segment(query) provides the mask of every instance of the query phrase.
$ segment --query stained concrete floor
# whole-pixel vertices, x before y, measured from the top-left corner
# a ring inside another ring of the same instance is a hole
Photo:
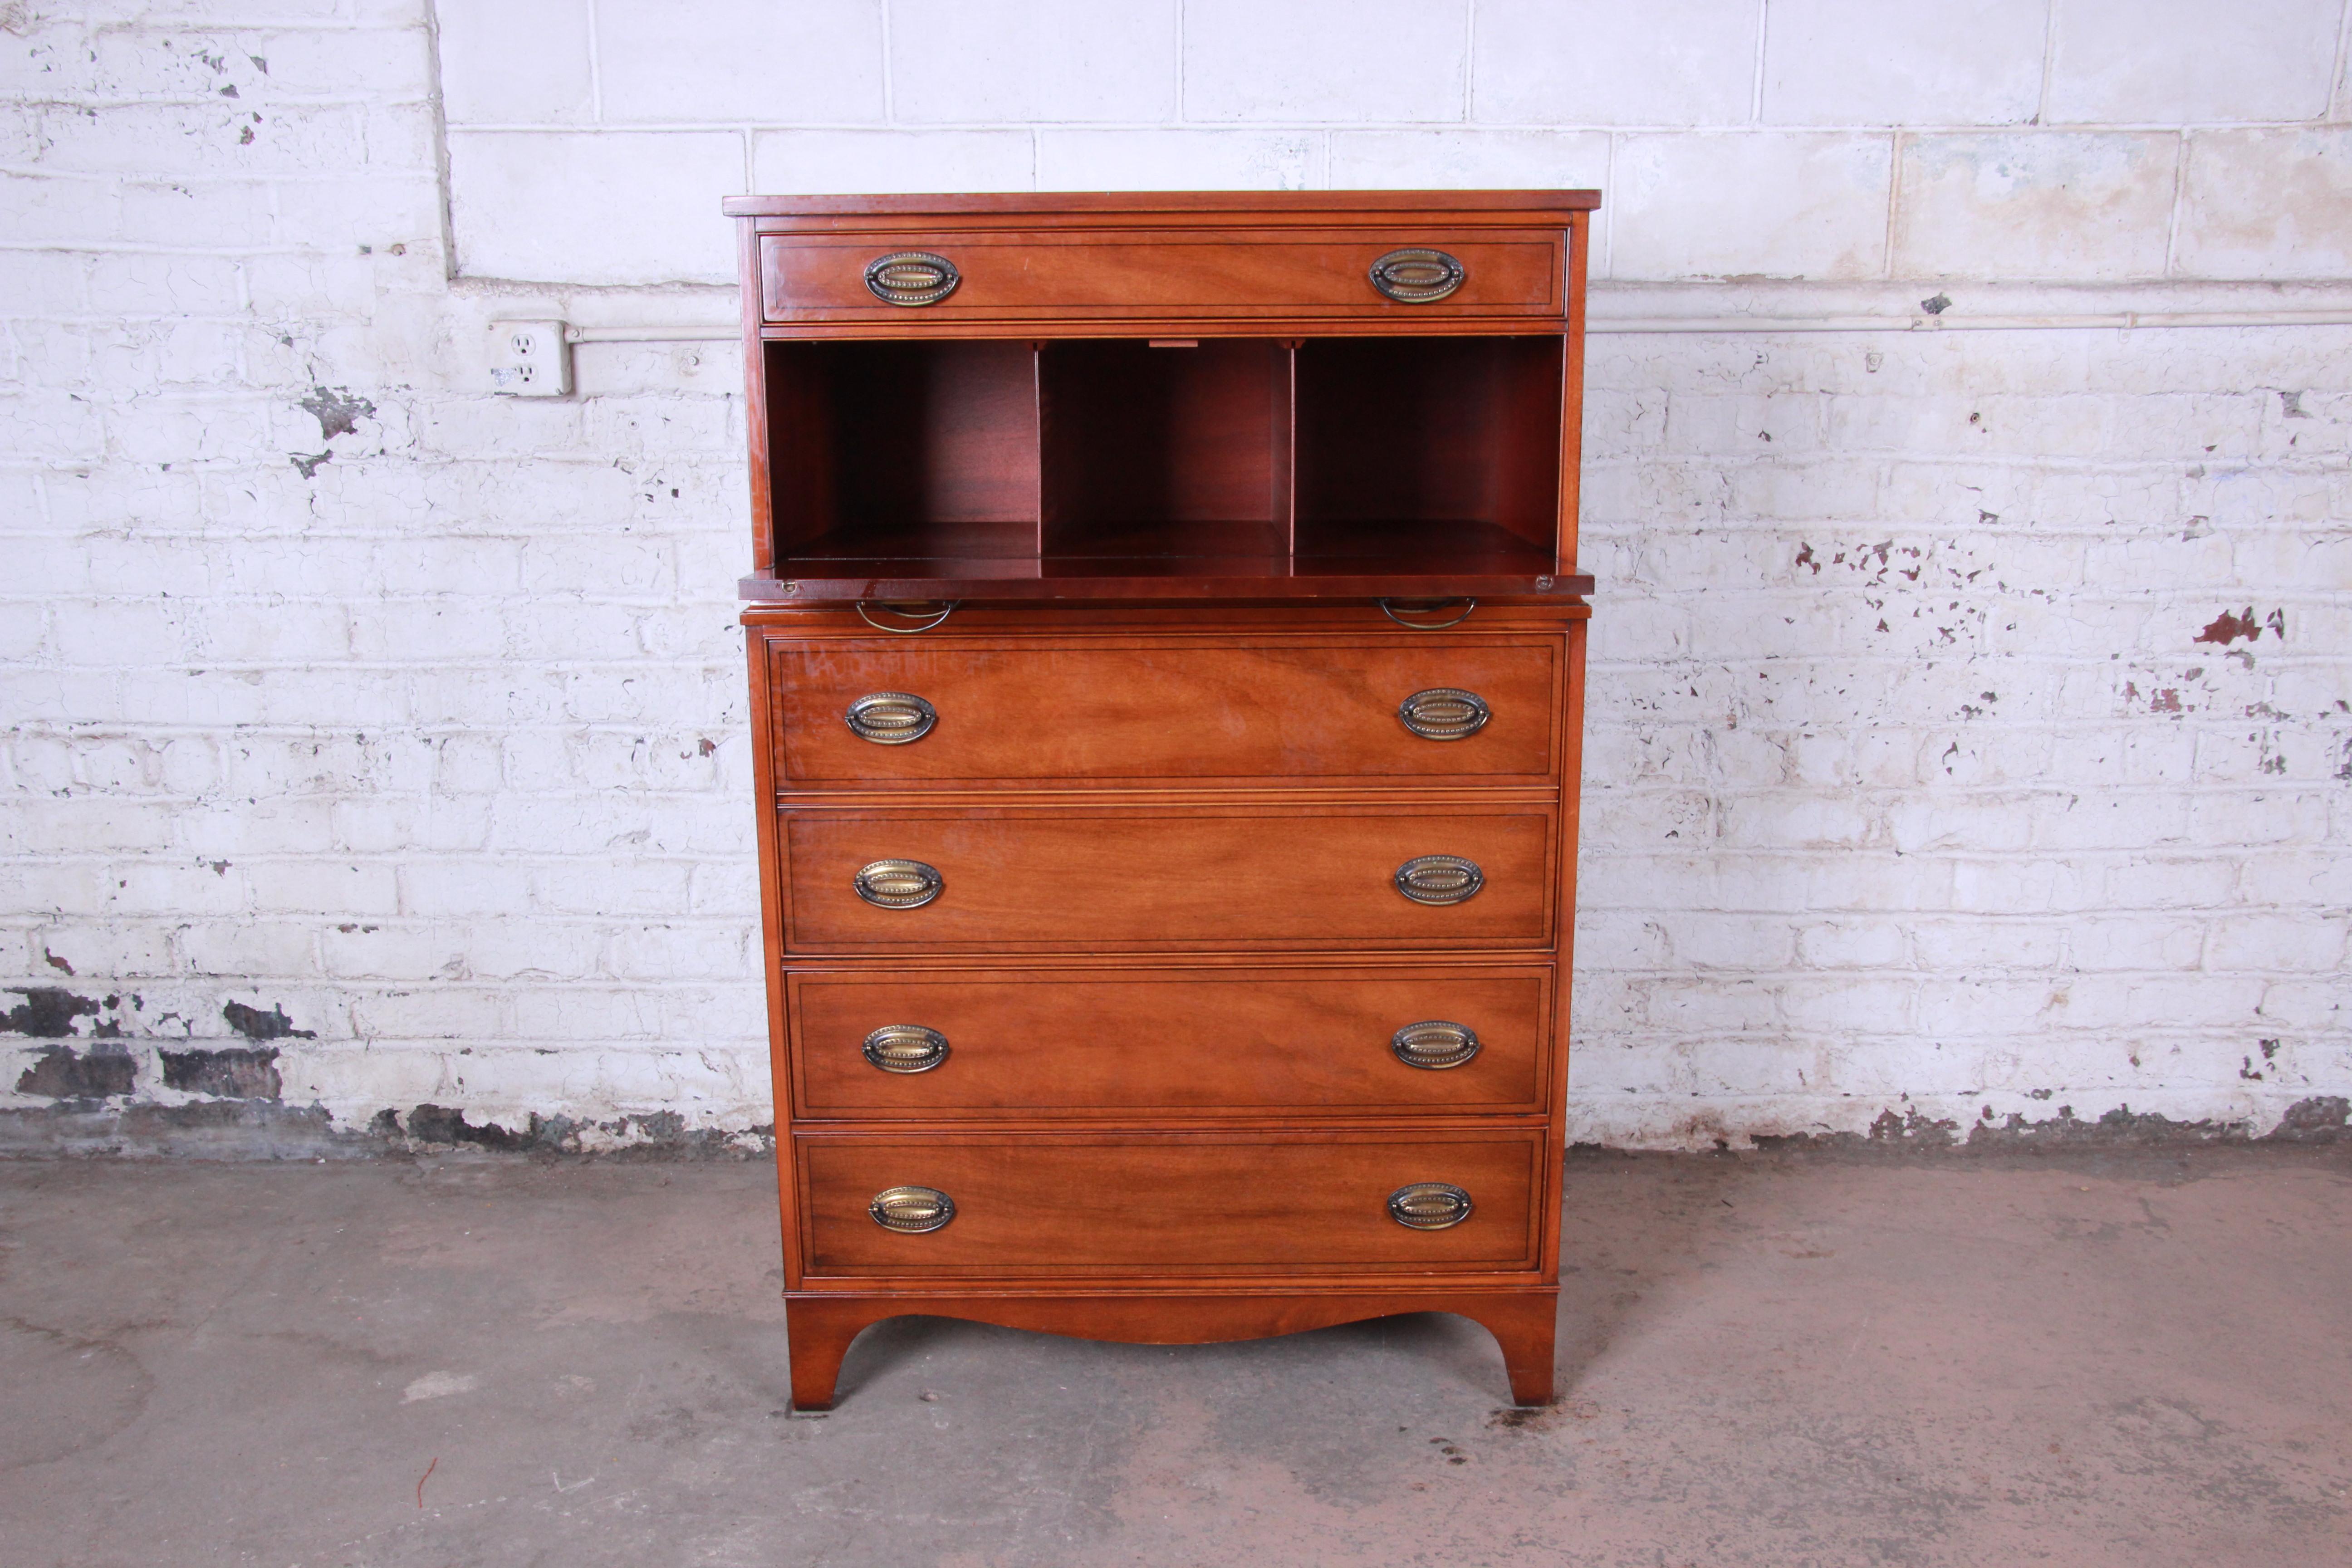
[[[15,1568],[183,1565],[932,1564],[1600,1565],[2341,1563],[2352,1552],[2352,1149],[1912,1162],[1817,1156],[1572,1159],[1559,1405],[1536,1414],[1506,1408],[1499,1356],[1481,1331],[1452,1317],[1406,1318],[1260,1342],[1177,1350],[1093,1344],[929,1319],[886,1323],[856,1344],[832,1417],[790,1420],[767,1167],[467,1162],[250,1167],[43,1162],[0,1165],[0,1558]]]

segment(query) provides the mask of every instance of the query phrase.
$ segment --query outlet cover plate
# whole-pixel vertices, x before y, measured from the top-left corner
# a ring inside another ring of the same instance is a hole
[[[496,393],[521,396],[565,396],[572,392],[571,360],[564,322],[558,321],[502,321],[490,323],[489,375]]]

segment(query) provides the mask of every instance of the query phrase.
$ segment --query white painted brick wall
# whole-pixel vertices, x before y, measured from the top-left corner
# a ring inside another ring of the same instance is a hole
[[[1595,339],[1588,427],[1587,558],[1612,586],[1597,616],[1579,1002],[1579,1107],[1594,1136],[1656,1138],[1850,1125],[1843,1108],[1896,1100],[1956,1121],[2130,1106],[2186,1118],[2242,1116],[2346,1080],[2346,832],[2352,827],[2352,626],[2344,623],[2347,482],[2342,424],[2279,389],[2342,384],[2352,330],[2231,332]],[[2285,626],[2225,647],[2197,641],[2225,606]],[[1772,507],[1744,503],[1727,470],[1788,482]],[[2212,515],[2217,485],[2234,494],[2228,522]]]
[[[2343,285],[2352,266],[2352,130],[2343,1],[1988,0],[1919,16],[1841,0],[1683,0],[1641,8],[1495,0],[1407,5],[698,0],[666,7],[538,0],[400,0],[0,6],[0,1012],[67,1006],[72,1038],[0,1036],[0,1103],[43,1051],[112,1031],[139,1063],[137,1099],[175,1106],[157,1050],[236,1044],[229,1004],[283,1017],[283,1097],[352,1127],[430,1102],[506,1125],[679,1114],[689,1128],[746,1130],[769,1119],[743,684],[731,584],[747,554],[735,351],[702,342],[582,345],[574,399],[520,402],[482,394],[481,328],[494,314],[634,323],[726,321],[733,260],[716,199],[730,190],[1601,184],[1603,305],[1800,317],[1850,313],[1853,289],[1895,297],[2226,282]],[[2263,1127],[2297,1100],[2352,1091],[2345,975],[2352,863],[2352,328],[1612,334],[1591,342],[1584,563],[1598,574],[1575,1003],[1580,1135],[1654,1145],[1862,1128],[1890,1109],[1958,1121],[2133,1110]],[[354,399],[339,435],[304,405]]]
[[[732,255],[703,216],[728,191],[1358,186],[1574,179],[1608,187],[1593,273],[1599,280],[2028,279],[2049,281],[2342,279],[2352,226],[2352,129],[2346,128],[2345,1],[1973,0],[1933,8],[1847,0],[1669,0],[1641,7],[1553,0],[680,0],[657,7],[575,0],[470,0],[440,22],[457,269],[468,277],[577,283],[728,282]],[[139,127],[127,135],[110,143],[140,156]]]
[[[1760,107],[1766,122],[1809,125],[2012,125],[2028,122],[2039,110],[2049,0],[1969,0],[1940,6],[1888,5],[1878,0],[1774,0],[1767,11]]]

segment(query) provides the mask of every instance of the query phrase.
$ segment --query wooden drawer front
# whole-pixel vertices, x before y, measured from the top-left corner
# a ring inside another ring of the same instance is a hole
[[[1276,1273],[1324,1268],[1517,1271],[1536,1267],[1542,1132],[1527,1131],[1410,1135],[1145,1134],[1082,1138],[1061,1135],[802,1136],[794,1140],[804,1264],[808,1274],[838,1276]],[[1448,1182],[1472,1194],[1471,1216],[1445,1230],[1411,1230],[1389,1216],[1387,1200],[1399,1187],[1418,1182]],[[867,1210],[876,1194],[899,1185],[929,1186],[953,1199],[955,1216],[939,1230],[907,1235],[882,1228]]]
[[[946,1119],[1035,1115],[1297,1113],[1535,1113],[1544,1110],[1550,970],[1430,967],[1410,971],[1033,971],[802,973],[790,977],[794,1113],[803,1118]],[[1459,1024],[1475,1032],[1478,1053],[1457,1067],[1408,1066],[1391,1047],[1399,1028],[1430,1020]],[[914,1072],[884,1071],[862,1053],[872,1032],[893,1024],[929,1027],[949,1042],[940,1065]]]
[[[1255,230],[1079,233],[978,231],[852,236],[768,236],[760,242],[765,317],[778,324],[881,320],[907,326],[958,321],[1034,321],[1070,314],[1102,321],[1318,317],[1429,318],[1564,316],[1565,232],[1541,229],[1302,230]],[[1454,257],[1466,271],[1459,288],[1441,300],[1409,304],[1389,300],[1372,287],[1369,271],[1381,257],[1402,248],[1436,248]],[[960,276],[953,291],[929,305],[887,303],[867,289],[866,268],[879,258],[909,251],[945,257]]]
[[[1399,634],[1393,638],[1202,644],[1158,639],[1108,646],[1073,639],[928,641],[921,647],[843,640],[771,642],[779,782],[787,789],[974,781],[1194,781],[1369,777],[1486,783],[1545,783],[1558,773],[1563,641],[1555,636],[1513,638]],[[1400,705],[1418,692],[1449,687],[1475,694],[1491,713],[1482,728],[1463,739],[1431,740],[1412,732],[1400,716]],[[908,693],[929,702],[937,719],[919,741],[893,744],[860,738],[845,718],[852,704],[874,693]]]
[[[1211,805],[1155,809],[788,810],[781,815],[786,950],[791,952],[1031,951],[1118,952],[1244,946],[1300,951],[1358,943],[1418,948],[1548,947],[1552,932],[1554,816],[1549,806],[1253,808]],[[1482,869],[1486,885],[1466,901],[1440,907],[1412,902],[1391,881],[1403,862],[1430,854],[1464,857]],[[877,908],[853,889],[860,868],[887,858],[922,862],[940,874],[944,890],[918,908]]]

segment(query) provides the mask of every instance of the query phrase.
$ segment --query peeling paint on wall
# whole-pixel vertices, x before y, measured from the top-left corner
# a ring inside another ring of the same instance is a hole
[[[2280,641],[2286,638],[2284,610],[2273,610],[2264,620],[2257,622],[2253,608],[2250,606],[2234,615],[2225,609],[2196,636],[2195,642],[2225,647],[2241,638],[2251,643],[2259,639],[2265,626],[2270,628]]]
[[[136,1064],[125,1047],[116,1043],[97,1044],[83,1051],[63,1046],[47,1046],[18,1077],[14,1089],[17,1094],[67,1100],[96,1100],[130,1094],[134,1087]]]
[[[320,424],[321,443],[331,441],[334,437],[355,434],[358,419],[373,416],[376,411],[373,402],[352,395],[347,388],[338,388],[331,392],[323,386],[315,386],[309,396],[299,401],[297,405],[312,414]]]
[[[279,1099],[283,1083],[277,1067],[278,1050],[232,1048],[159,1051],[165,1087],[183,1092],[223,1098],[273,1100]]]
[[[93,998],[79,996],[58,987],[7,987],[5,993],[24,998],[17,1005],[0,1014],[0,1031],[44,1038],[62,1038],[76,1033],[75,1019],[99,1015],[114,1005],[113,997],[102,1002]],[[111,1026],[100,1025],[95,1033],[105,1033]]]
[[[282,1038],[316,1039],[315,1031],[295,1028],[280,1005],[274,1005],[267,1014],[246,1004],[231,1001],[224,1005],[223,1016],[231,1028],[249,1040],[261,1041]]]

